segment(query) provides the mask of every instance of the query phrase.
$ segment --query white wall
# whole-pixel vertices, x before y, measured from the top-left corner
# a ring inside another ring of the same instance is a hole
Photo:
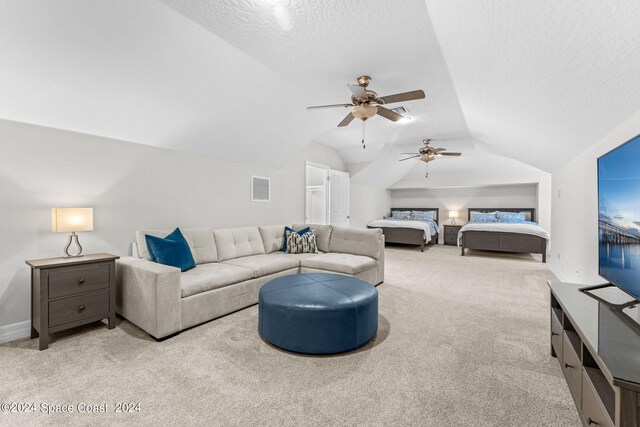
[[[351,227],[366,228],[367,223],[374,219],[380,219],[389,213],[391,205],[391,199],[389,190],[381,188],[352,183],[350,199],[351,221],[350,223]]]
[[[130,254],[130,245],[136,229],[211,226],[220,227],[301,222],[304,218],[305,184],[305,160],[318,162],[339,170],[345,170],[344,162],[334,150],[315,144],[309,144],[282,169],[222,161],[206,157],[66,131],[0,120],[0,321],[0,326],[27,320],[29,316],[29,272],[24,260],[62,255],[67,235],[51,233],[50,228],[50,207],[90,206],[94,208],[94,232],[78,233],[86,253],[105,251],[121,255]],[[270,203],[250,202],[250,178],[252,174],[270,177],[272,194]],[[212,144],[239,143],[232,141],[211,141]],[[357,199],[358,191],[351,191]]]
[[[467,223],[467,208],[505,208],[509,207],[538,208],[538,184],[517,184],[515,185],[501,185],[481,187],[435,188],[391,189],[391,207],[420,207],[439,208],[440,222],[440,243],[443,243],[443,225],[452,223],[447,214],[449,210],[459,210],[459,218],[455,221],[459,224]]]
[[[603,154],[629,140],[640,133],[640,111],[615,128],[571,161],[554,171],[552,175],[552,210],[553,246],[551,260],[552,271],[562,280],[578,283],[589,284],[603,283],[604,281],[598,274],[598,243],[597,220],[598,215],[597,188],[597,158]]]

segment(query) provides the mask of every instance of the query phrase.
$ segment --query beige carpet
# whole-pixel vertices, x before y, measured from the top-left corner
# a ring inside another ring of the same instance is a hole
[[[380,320],[378,337],[366,346],[348,354],[329,357],[307,357],[280,351],[263,342],[257,334],[257,305],[192,329],[159,344],[125,320],[114,331],[95,323],[70,333],[57,333],[49,349],[39,353],[35,339],[0,346],[0,402],[63,404],[108,404],[108,414],[0,414],[0,425],[295,425],[542,426],[580,426],[579,419],[557,361],[549,356],[547,280],[553,277],[545,265],[531,255],[484,254],[473,251],[461,258],[456,247],[438,246],[426,249],[424,253],[404,248],[387,248],[386,282],[378,287]],[[140,412],[130,414],[112,413],[116,402],[140,402]]]

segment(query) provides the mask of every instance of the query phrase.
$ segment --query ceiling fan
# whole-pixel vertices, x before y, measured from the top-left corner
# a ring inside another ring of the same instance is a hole
[[[458,157],[463,154],[459,152],[450,152],[445,148],[435,148],[430,146],[431,139],[423,139],[424,147],[421,147],[418,151],[418,153],[401,153],[411,156],[398,161],[403,161],[411,159],[417,158],[421,161],[427,163],[426,177],[428,177],[428,163],[436,159],[436,158],[445,156],[450,157]]]
[[[426,98],[423,90],[418,90],[380,97],[374,91],[367,89],[372,77],[367,76],[361,76],[357,78],[358,85],[347,85],[352,93],[351,100],[351,104],[336,104],[306,107],[308,110],[330,108],[352,108],[352,110],[337,126],[342,127],[349,125],[354,118],[362,120],[362,143],[364,149],[365,147],[365,121],[377,114],[389,120],[396,122],[406,117],[382,106],[387,104]]]

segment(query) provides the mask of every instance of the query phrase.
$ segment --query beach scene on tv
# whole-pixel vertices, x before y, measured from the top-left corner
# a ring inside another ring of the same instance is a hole
[[[632,140],[598,159],[599,247],[599,268],[601,276],[636,297],[640,300],[640,135]]]

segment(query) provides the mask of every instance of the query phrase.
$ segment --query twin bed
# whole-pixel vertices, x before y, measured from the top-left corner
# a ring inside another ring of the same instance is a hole
[[[542,262],[546,264],[546,255],[549,236],[547,232],[535,223],[535,208],[468,208],[468,223],[461,228],[458,239],[458,244],[461,248],[461,255],[464,256],[467,249],[520,253],[542,254]],[[435,208],[392,208],[390,217],[369,222],[367,228],[382,228],[386,243],[394,243],[416,245],[423,251],[426,244],[438,242],[439,218],[439,210]]]

